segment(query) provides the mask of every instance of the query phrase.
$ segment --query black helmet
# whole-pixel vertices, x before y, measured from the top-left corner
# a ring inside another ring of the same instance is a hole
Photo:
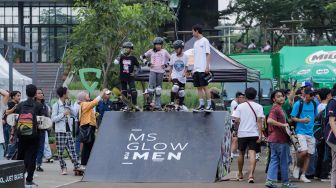
[[[122,46],[122,48],[128,48],[133,49],[134,46],[132,42],[124,42]]]
[[[158,44],[163,45],[164,41],[164,39],[160,37],[156,37],[153,41],[153,45],[154,45]]]
[[[181,40],[177,40],[173,42],[173,48],[176,49],[180,48],[183,49],[184,47],[184,42]]]

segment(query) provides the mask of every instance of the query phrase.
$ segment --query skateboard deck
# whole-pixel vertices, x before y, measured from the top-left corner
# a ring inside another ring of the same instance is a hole
[[[53,125],[51,118],[43,116],[37,116],[38,126],[39,129],[51,129],[52,127],[52,123]]]
[[[16,122],[18,118],[19,114],[12,113],[12,114],[7,115],[6,121],[8,125],[13,126],[15,126]]]

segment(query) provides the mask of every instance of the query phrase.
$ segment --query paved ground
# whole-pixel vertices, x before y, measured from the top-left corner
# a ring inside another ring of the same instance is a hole
[[[39,188],[65,187],[66,188],[130,188],[189,188],[221,188],[225,187],[230,188],[257,188],[264,187],[263,184],[265,180],[265,174],[264,172],[265,166],[263,162],[259,162],[257,166],[256,175],[255,173],[256,183],[252,185],[245,182],[229,181],[214,183],[155,183],[100,183],[80,182],[81,178],[73,175],[72,172],[65,176],[60,175],[60,170],[58,161],[56,161],[52,164],[44,164],[43,166],[46,172],[37,172],[37,177],[34,179],[37,184],[39,184]],[[324,183],[319,181],[315,181],[309,184],[304,184],[299,182],[295,182],[299,187],[308,188],[326,188],[330,187],[330,183]],[[69,172],[72,167],[71,162],[67,161]],[[236,170],[236,161],[234,161],[233,166],[233,171]]]

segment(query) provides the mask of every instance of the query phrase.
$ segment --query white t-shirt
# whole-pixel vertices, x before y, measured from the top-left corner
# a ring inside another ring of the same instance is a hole
[[[2,121],[3,115],[6,109],[7,109],[7,105],[3,103],[4,102],[0,99],[1,100],[0,103],[0,115],[1,119],[0,120],[0,144],[5,142],[4,137],[3,130],[3,126]]]
[[[177,79],[182,83],[186,83],[186,78],[183,74],[187,68],[188,58],[188,56],[183,53],[182,56],[178,57],[175,53],[171,55],[171,59],[170,60],[169,65],[172,66],[172,76],[171,74],[172,79]]]
[[[194,46],[194,63],[193,72],[205,72],[206,68],[206,54],[210,54],[210,44],[208,40],[204,37],[202,37],[202,38],[195,41]]]
[[[238,105],[237,101],[235,99],[233,100],[232,101],[230,105],[230,109],[231,115],[235,109]]]
[[[319,113],[325,109],[327,105],[327,104],[320,103],[317,108],[318,112]]]
[[[249,137],[254,137],[259,136],[259,134],[257,122],[256,118],[252,110],[246,101],[243,103],[238,105],[237,109],[234,112],[232,116],[240,119],[240,122],[238,132],[238,138]],[[262,106],[254,102],[249,102],[256,114],[257,118],[263,118],[264,116],[263,110]]]

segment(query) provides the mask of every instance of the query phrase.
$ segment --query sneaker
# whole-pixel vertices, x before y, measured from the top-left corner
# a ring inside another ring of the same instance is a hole
[[[67,168],[62,168],[61,175],[67,175]]]
[[[275,184],[271,181],[267,181],[264,185],[269,188],[277,188],[277,185]]]
[[[197,108],[192,111],[196,112],[203,112],[205,107],[203,106],[205,105],[202,105]]]
[[[311,183],[311,179],[310,181],[304,174],[302,176],[301,174],[300,180],[305,183]]]
[[[319,180],[322,182],[331,182],[331,179],[327,178],[323,178]]]
[[[205,111],[208,112],[213,112],[214,111],[212,107],[210,106],[206,108]]]
[[[180,107],[180,111],[184,112],[188,112],[189,111],[187,107],[185,105],[181,105]]]
[[[296,166],[297,167],[294,167],[293,173],[293,177],[297,179],[299,178],[300,170],[300,168]]]
[[[283,183],[281,188],[296,188],[298,187],[294,184],[288,183]]]
[[[128,107],[126,105],[123,109],[122,107],[122,111],[125,112],[129,111]]]
[[[41,172],[45,171],[43,170],[45,169],[41,168],[41,166],[38,166],[36,169],[36,171]]]
[[[54,161],[55,160],[51,158],[49,159],[48,159],[44,162],[47,163],[53,163]]]
[[[253,177],[249,177],[248,182],[249,183],[254,183],[255,182]]]
[[[33,181],[29,182],[27,181],[26,184],[28,186],[35,187],[39,186],[34,182]]]

